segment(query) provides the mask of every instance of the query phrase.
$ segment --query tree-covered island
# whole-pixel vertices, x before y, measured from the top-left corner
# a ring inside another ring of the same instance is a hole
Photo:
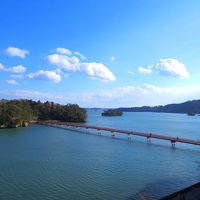
[[[39,101],[27,100],[1,100],[0,103],[0,128],[5,128],[24,127],[28,125],[30,123],[35,121],[52,120],[57,120],[67,122],[85,122],[87,118],[87,114],[85,109],[81,108],[76,104],[71,104],[63,105],[57,104],[53,102],[48,102],[43,103]]]
[[[109,110],[105,110],[104,113],[103,111],[101,115],[104,116],[120,116],[124,113],[123,112],[117,109],[107,109]]]

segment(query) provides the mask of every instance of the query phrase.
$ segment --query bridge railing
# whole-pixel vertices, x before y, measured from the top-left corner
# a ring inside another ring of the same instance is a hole
[[[137,136],[144,137],[148,139],[153,138],[161,140],[166,140],[171,142],[173,148],[174,147],[176,142],[189,144],[196,145],[200,145],[200,141],[199,140],[195,140],[182,138],[177,137],[167,136],[157,134],[147,133],[137,132],[126,130],[122,130],[113,128],[94,126],[90,125],[86,125],[74,123],[66,122],[62,122],[51,120],[49,121],[38,121],[37,123],[42,125],[46,125],[61,126],[59,125],[70,127],[74,127],[88,129],[93,129],[99,131],[107,131],[113,133],[117,133],[126,134],[130,136],[133,135],[133,136]],[[111,135],[114,136],[114,134]]]

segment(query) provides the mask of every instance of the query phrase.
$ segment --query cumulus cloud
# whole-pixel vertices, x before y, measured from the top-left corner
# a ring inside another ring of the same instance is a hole
[[[54,82],[57,83],[61,81],[61,76],[63,73],[65,77],[68,77],[69,73],[72,72],[76,72],[81,73],[86,75],[92,79],[97,79],[105,82],[108,81],[112,81],[116,80],[116,78],[112,72],[106,66],[101,63],[89,62],[81,62],[81,59],[85,59],[87,58],[78,52],[74,52],[73,54],[70,50],[63,48],[57,48],[56,51],[57,53],[52,54],[48,55],[46,59],[51,64],[57,67],[57,69],[53,71],[50,71],[40,70],[36,72],[28,74],[29,79],[40,79],[49,80]],[[25,72],[27,68],[22,65],[19,65],[11,67],[6,67],[2,64],[0,62],[0,69],[1,71],[5,71],[17,74],[21,74]],[[13,74],[13,75],[10,76],[13,78],[20,78],[23,76],[17,76]],[[11,49],[13,48],[9,48],[7,49]]]
[[[14,73],[19,73],[17,74],[24,73],[26,71],[26,67],[22,66],[24,65],[19,65],[11,67],[6,67],[2,64],[0,62],[0,70],[3,71]]]
[[[80,71],[85,73],[86,74],[90,77],[94,79],[98,79],[104,81],[112,81],[116,80],[116,79],[112,72],[105,66],[101,63],[81,63],[80,66]]]
[[[148,74],[152,73],[152,68],[154,67],[151,66],[147,66],[149,67],[144,68],[146,67],[138,67],[138,72],[144,74]]]
[[[5,51],[7,55],[14,57],[16,57],[25,58],[28,54],[29,53],[28,50],[18,48],[14,47],[8,47]]]
[[[48,71],[40,70],[34,73],[31,73],[27,76],[31,79],[41,79],[53,81],[53,82],[58,83],[61,81],[61,77],[60,74],[59,74],[54,71]]]
[[[63,73],[61,69],[59,68],[58,67],[55,71],[56,73],[61,74]]]
[[[10,67],[12,68],[7,68],[8,73],[9,72],[16,73],[24,73],[26,71],[26,67],[25,67],[21,65],[17,65],[19,66]]]
[[[4,71],[5,68],[1,62],[0,64],[0,70],[3,71]]]
[[[80,58],[80,59],[85,60],[88,58],[86,57],[82,54],[76,51],[76,52],[73,53]]]
[[[190,75],[185,65],[176,59],[170,58],[166,58],[168,59],[160,59],[159,62],[154,65],[146,67],[139,67],[138,69],[139,73],[143,73],[149,74],[153,72],[154,71],[158,71],[161,75],[168,76],[183,78],[189,78],[190,76]]]
[[[161,75],[171,76],[183,78],[189,78],[190,76],[189,72],[187,70],[186,66],[177,60],[175,59],[170,58],[166,59],[160,59],[160,61],[155,65],[155,69],[159,71]]]
[[[56,53],[59,54],[70,56],[72,56],[73,53],[75,57],[76,56],[80,59],[84,60],[87,59],[85,56],[77,51],[73,52],[68,49],[64,48],[63,48],[59,47],[61,48],[56,48]]]
[[[116,78],[112,72],[106,66],[101,63],[89,62],[81,62],[81,59],[87,59],[83,55],[78,52],[76,52],[70,56],[68,55],[58,54],[60,53],[51,54],[47,56],[47,60],[50,64],[55,65],[58,69],[56,70],[60,69],[61,71],[69,73],[70,72],[78,72],[86,75],[93,79],[97,79],[103,81],[112,81],[116,80]]]
[[[17,81],[13,79],[11,80],[7,80],[5,81],[9,84],[16,85],[19,83],[15,82]]]
[[[79,60],[78,58],[74,56],[70,57],[65,55],[56,54],[52,54],[47,56],[47,59],[49,63],[54,65],[66,71],[73,72],[79,71]]]
[[[71,51],[65,48],[57,48],[56,51],[57,53],[66,55],[70,55],[73,53]]]

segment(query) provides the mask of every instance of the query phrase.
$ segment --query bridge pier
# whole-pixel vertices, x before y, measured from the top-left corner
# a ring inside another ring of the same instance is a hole
[[[149,135],[147,137],[147,143],[151,143],[151,139],[152,135],[150,132]]]
[[[147,143],[151,143],[151,138],[149,137],[147,137]]]
[[[86,129],[86,133],[89,134],[90,132],[90,131],[87,127]]]
[[[131,136],[132,135],[128,134],[128,141],[131,141]]]
[[[109,134],[110,133],[112,134],[112,138],[114,138],[116,133],[125,134],[128,136],[128,140],[131,140],[132,135],[135,136],[140,136],[146,138],[148,143],[152,142],[150,140],[151,138],[168,141],[172,143],[171,144],[172,148],[175,148],[177,142],[194,145],[199,145],[200,147],[200,142],[199,140],[195,140],[182,138],[175,137],[162,135],[158,135],[149,133],[143,133],[130,131],[124,130],[120,130],[112,128],[101,127],[88,125],[76,124],[66,122],[44,121],[37,121],[36,124],[38,124],[46,126],[50,126],[60,128],[65,128],[67,127],[74,131],[80,129],[80,130],[87,129],[96,130],[98,131],[98,135],[102,135],[100,131],[105,131]]]
[[[111,134],[112,138],[115,138],[115,132],[112,132],[112,136]]]
[[[98,135],[100,136],[101,134],[101,130],[97,130]]]
[[[171,141],[171,145],[173,149],[174,148],[176,147],[176,141]]]

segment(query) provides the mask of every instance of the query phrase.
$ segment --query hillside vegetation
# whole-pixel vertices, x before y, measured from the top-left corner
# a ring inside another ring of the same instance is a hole
[[[194,113],[199,114],[200,112],[200,100],[194,100],[192,101],[188,101],[183,103],[177,104],[170,104],[163,106],[159,106],[149,107],[151,106],[134,107],[124,108],[126,107],[119,108],[119,110],[126,112],[157,112],[174,113]]]
[[[123,112],[117,109],[107,109],[109,110],[104,110],[106,111],[102,112],[102,116],[120,116],[124,113]]]
[[[52,102],[47,102],[43,103],[39,101],[25,100],[1,100],[0,103],[0,126],[1,128],[10,127],[18,127],[27,126],[31,121],[42,120],[55,120],[73,122],[85,122],[87,115],[85,109],[79,107],[78,105],[74,104],[70,104],[64,105],[56,104]]]

